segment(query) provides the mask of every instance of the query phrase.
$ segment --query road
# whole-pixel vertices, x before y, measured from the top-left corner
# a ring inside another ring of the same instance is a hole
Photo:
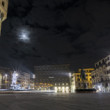
[[[63,94],[45,93],[38,93],[34,94],[6,94],[0,94],[0,110],[110,110],[110,94]]]

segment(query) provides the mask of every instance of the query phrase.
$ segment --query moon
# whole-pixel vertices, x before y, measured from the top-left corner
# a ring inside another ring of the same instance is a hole
[[[29,38],[24,32],[20,37],[19,39],[24,41],[28,41],[29,39]]]
[[[29,38],[30,32],[28,30],[24,29],[23,29],[19,32],[19,36],[18,39],[23,42],[28,43],[30,42],[30,36]]]

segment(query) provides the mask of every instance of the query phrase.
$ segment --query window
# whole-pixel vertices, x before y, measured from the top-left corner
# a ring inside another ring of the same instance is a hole
[[[88,80],[88,78],[85,79]]]
[[[64,85],[64,83],[61,84]]]
[[[2,12],[1,15],[1,21],[4,17],[4,14]]]
[[[5,2],[3,0],[2,2],[2,6],[4,7],[5,6]]]
[[[77,80],[80,81],[79,77]]]
[[[80,83],[78,83],[79,88],[80,87]]]
[[[77,77],[80,77],[80,75],[77,75]]]

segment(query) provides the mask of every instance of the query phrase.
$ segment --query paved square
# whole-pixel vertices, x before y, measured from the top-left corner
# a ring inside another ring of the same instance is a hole
[[[38,93],[34,94],[15,94],[17,95],[12,94],[8,95],[2,94],[0,96],[0,110],[110,110],[110,94],[61,94],[43,93]]]

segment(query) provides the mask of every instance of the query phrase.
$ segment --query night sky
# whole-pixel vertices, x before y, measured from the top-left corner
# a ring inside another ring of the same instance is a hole
[[[8,16],[7,20],[3,23],[2,30],[2,35],[0,39],[0,65],[9,67],[14,68],[28,70],[32,71],[33,65],[59,64],[71,64],[74,69],[81,67],[94,67],[94,63],[98,61],[100,58],[104,57],[110,53],[110,0],[9,0],[9,5]],[[19,37],[24,33],[29,39],[24,40]]]

